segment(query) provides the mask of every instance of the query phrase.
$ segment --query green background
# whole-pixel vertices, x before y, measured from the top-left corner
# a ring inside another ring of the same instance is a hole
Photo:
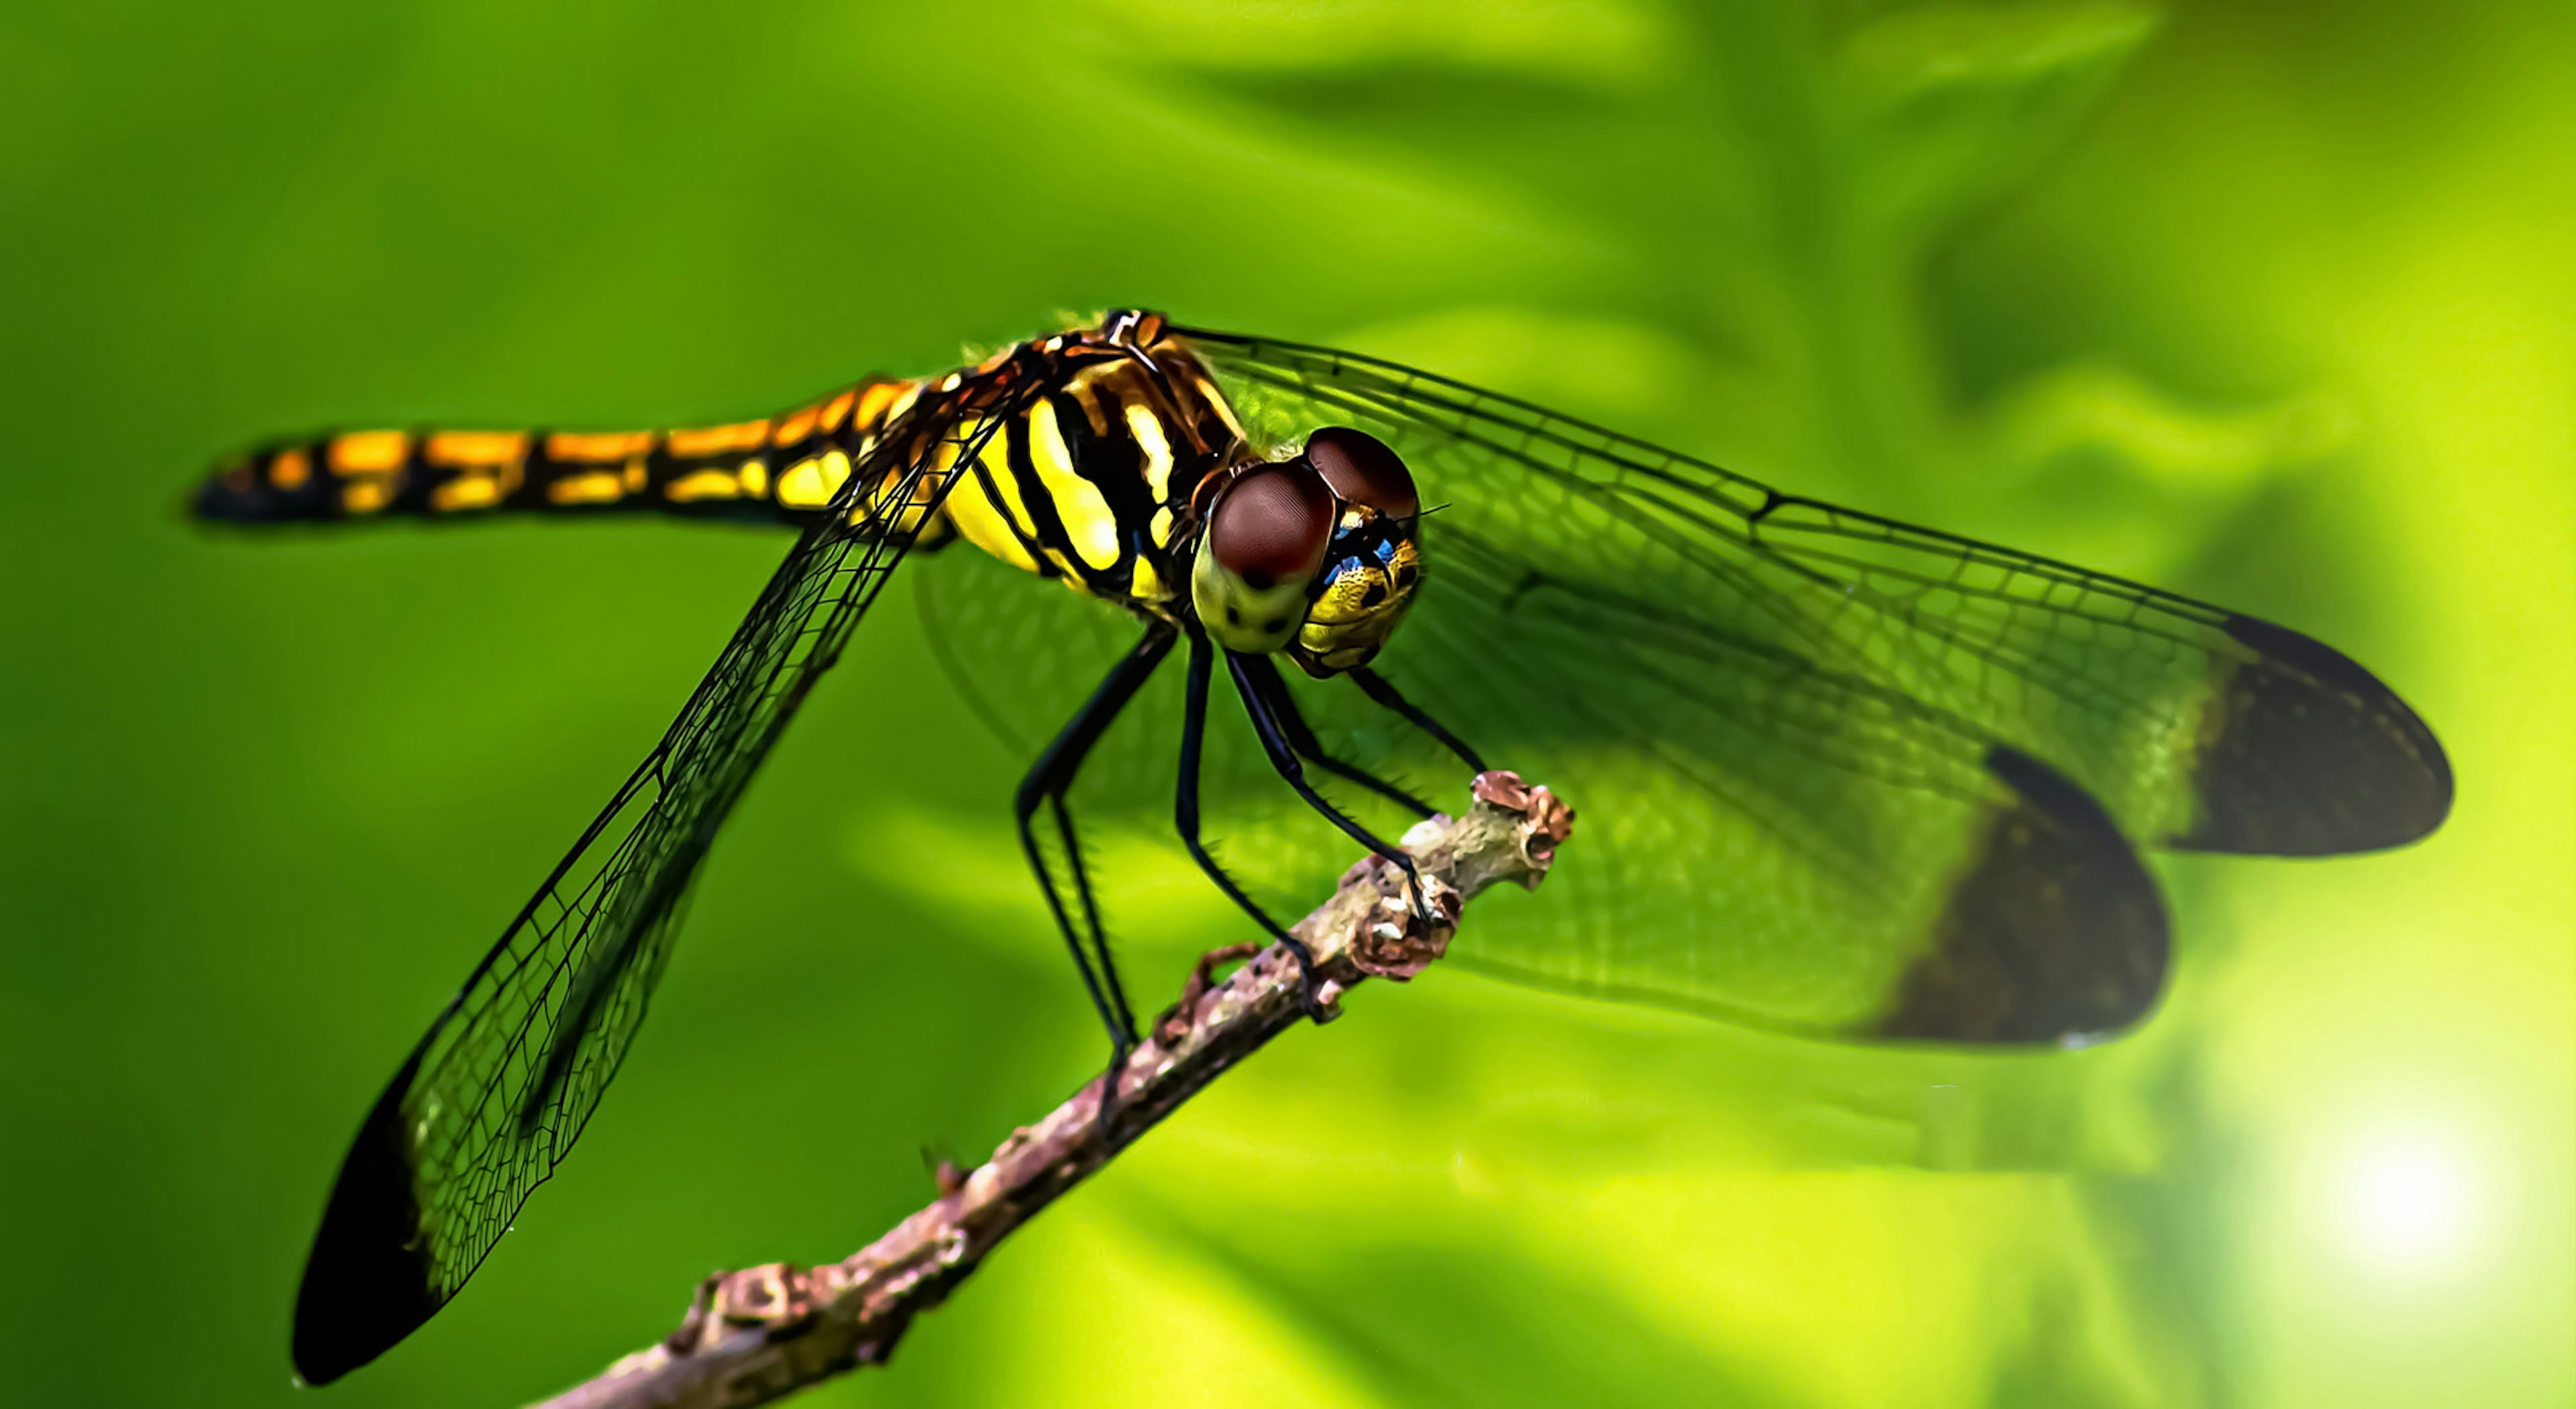
[[[345,1138],[417,1031],[664,724],[785,546],[763,533],[646,523],[210,538],[174,506],[214,454],[274,429],[381,420],[624,425],[758,414],[873,369],[919,371],[1113,302],[1394,355],[1659,438],[1784,484],[2152,580],[2313,631],[2394,681],[2440,730],[2461,781],[2451,824],[2408,852],[2315,864],[2163,858],[2181,959],[2165,1008],[2134,1038],[2075,1056],[1983,1057],[1838,1049],[1510,989],[1455,970],[1358,995],[1346,1023],[1279,1043],[1010,1244],[895,1360],[812,1402],[930,1404],[2565,1405],[2576,1390],[2576,965],[2576,640],[2576,13],[2560,3],[1667,7],[1618,3],[571,6],[13,1],[0,32],[0,1170],[0,1397],[16,1403],[284,1404],[294,1279]],[[709,1268],[843,1255],[928,1196],[920,1148],[975,1155],[1082,1079],[1101,1044],[1007,838],[1012,759],[969,724],[892,598],[773,759],[716,851],[654,1018],[590,1134],[458,1304],[327,1402],[506,1405],[564,1387],[666,1329]],[[1135,987],[1154,996],[1241,924],[1144,842],[1110,847],[1159,924],[1122,942]]]

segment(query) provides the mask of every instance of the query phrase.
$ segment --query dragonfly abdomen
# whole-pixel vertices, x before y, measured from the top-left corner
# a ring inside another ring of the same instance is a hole
[[[222,466],[199,487],[192,505],[197,518],[249,524],[636,512],[810,526],[856,474],[872,481],[850,488],[844,511],[864,533],[895,525],[922,548],[959,536],[1014,567],[1155,614],[1181,591],[1171,549],[1198,480],[1242,445],[1242,428],[1193,353],[1168,343],[1157,346],[1160,362],[1111,357],[1061,371],[1053,388],[994,425],[952,396],[977,396],[958,373],[938,381],[870,381],[779,416],[718,426],[613,432],[370,429],[274,442]],[[987,372],[1014,355],[1053,356],[1058,348],[1024,345],[983,364]],[[922,472],[900,492],[890,478],[919,460]],[[919,508],[898,510],[886,501],[899,493]],[[924,435],[949,441],[922,455]]]
[[[366,430],[272,443],[220,468],[200,486],[192,507],[199,518],[246,523],[359,520],[382,517],[471,517],[503,512],[572,513],[631,511],[802,524],[816,516],[866,454],[880,428],[916,399],[918,382],[871,382],[779,416],[712,427],[627,432]]]

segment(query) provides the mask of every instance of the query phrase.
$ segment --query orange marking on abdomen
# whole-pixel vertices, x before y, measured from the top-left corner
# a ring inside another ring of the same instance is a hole
[[[822,407],[818,404],[789,413],[779,419],[771,439],[773,444],[782,448],[796,444],[814,433],[819,420]]]
[[[612,464],[649,453],[656,436],[650,432],[625,432],[621,433],[559,433],[548,435],[545,454],[551,459],[562,463]]]
[[[856,412],[857,420],[863,425],[872,424],[893,404],[914,388],[914,383],[896,381],[875,384],[866,388],[860,396]]]
[[[857,393],[853,390],[846,390],[832,398],[822,407],[818,429],[823,433],[828,434],[838,431],[847,418],[857,399]]]
[[[771,422],[763,420],[709,428],[671,431],[666,441],[670,453],[676,458],[693,459],[760,448],[767,439]]]
[[[424,457],[433,465],[466,468],[495,468],[518,464],[526,454],[530,437],[520,432],[467,432],[449,431],[429,435],[424,444]]]
[[[381,473],[400,468],[408,454],[410,436],[400,431],[371,431],[346,434],[333,438],[328,447],[328,464],[333,473],[342,475]]]
[[[300,488],[309,481],[312,470],[310,455],[303,447],[296,447],[280,452],[269,466],[268,475],[270,483],[278,489],[292,491]],[[245,482],[240,488],[249,488]]]

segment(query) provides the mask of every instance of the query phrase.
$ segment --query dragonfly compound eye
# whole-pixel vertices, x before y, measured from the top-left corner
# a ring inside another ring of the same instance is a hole
[[[1419,498],[1410,472],[1395,451],[1381,440],[1355,429],[1328,425],[1311,433],[1304,454],[1336,496],[1346,503],[1364,505],[1390,518],[1412,518],[1418,510]]]
[[[1337,515],[1333,496],[1314,469],[1300,461],[1255,466],[1218,489],[1192,570],[1192,594],[1200,621],[1221,645],[1239,652],[1267,653],[1284,647],[1302,619],[1310,587],[1322,566]]]

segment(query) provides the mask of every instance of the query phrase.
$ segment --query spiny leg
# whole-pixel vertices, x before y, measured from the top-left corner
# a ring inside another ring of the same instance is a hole
[[[1080,901],[1086,929],[1092,939],[1095,954],[1112,1007],[1128,1019],[1130,1039],[1134,1038],[1132,1008],[1125,995],[1119,974],[1108,953],[1106,935],[1077,836],[1071,812],[1063,791],[1049,795],[1048,806],[1055,821]]]
[[[1408,700],[1389,682],[1364,667],[1347,672],[1349,676],[1371,700],[1399,715],[1461,759],[1478,775],[1488,770],[1476,752],[1434,718]]]
[[[1325,752],[1291,696],[1275,664],[1266,656],[1239,655],[1232,658],[1239,671],[1247,677],[1272,712],[1292,749],[1306,760],[1426,818],[1434,815],[1435,809],[1426,802],[1366,770],[1331,757]]]
[[[1186,675],[1185,708],[1179,760],[1175,810],[1176,828],[1187,850],[1210,880],[1275,940],[1289,948],[1299,964],[1303,1005],[1308,1015],[1320,1024],[1337,1015],[1320,1002],[1310,949],[1273,919],[1241,889],[1207,851],[1201,840],[1199,780],[1214,648],[1203,635],[1193,631]]]
[[[1251,679],[1246,664],[1248,657],[1228,650],[1229,671],[1275,771],[1308,805],[1360,844],[1399,867],[1411,883],[1414,916],[1428,929],[1435,922],[1413,858],[1399,847],[1383,841],[1331,803],[1308,782],[1280,722]],[[1282,701],[1293,711],[1293,702]]]
[[[1105,1139],[1111,1136],[1118,1074],[1137,1041],[1134,1021],[1106,941],[1064,796],[1088,752],[1171,649],[1177,633],[1159,622],[1113,667],[1095,692],[1068,722],[1023,779],[1015,796],[1015,818],[1023,849],[1100,1018],[1110,1033],[1113,1051],[1097,1116]],[[1074,924],[1030,822],[1043,802],[1055,820],[1091,941],[1087,951],[1082,930]]]

